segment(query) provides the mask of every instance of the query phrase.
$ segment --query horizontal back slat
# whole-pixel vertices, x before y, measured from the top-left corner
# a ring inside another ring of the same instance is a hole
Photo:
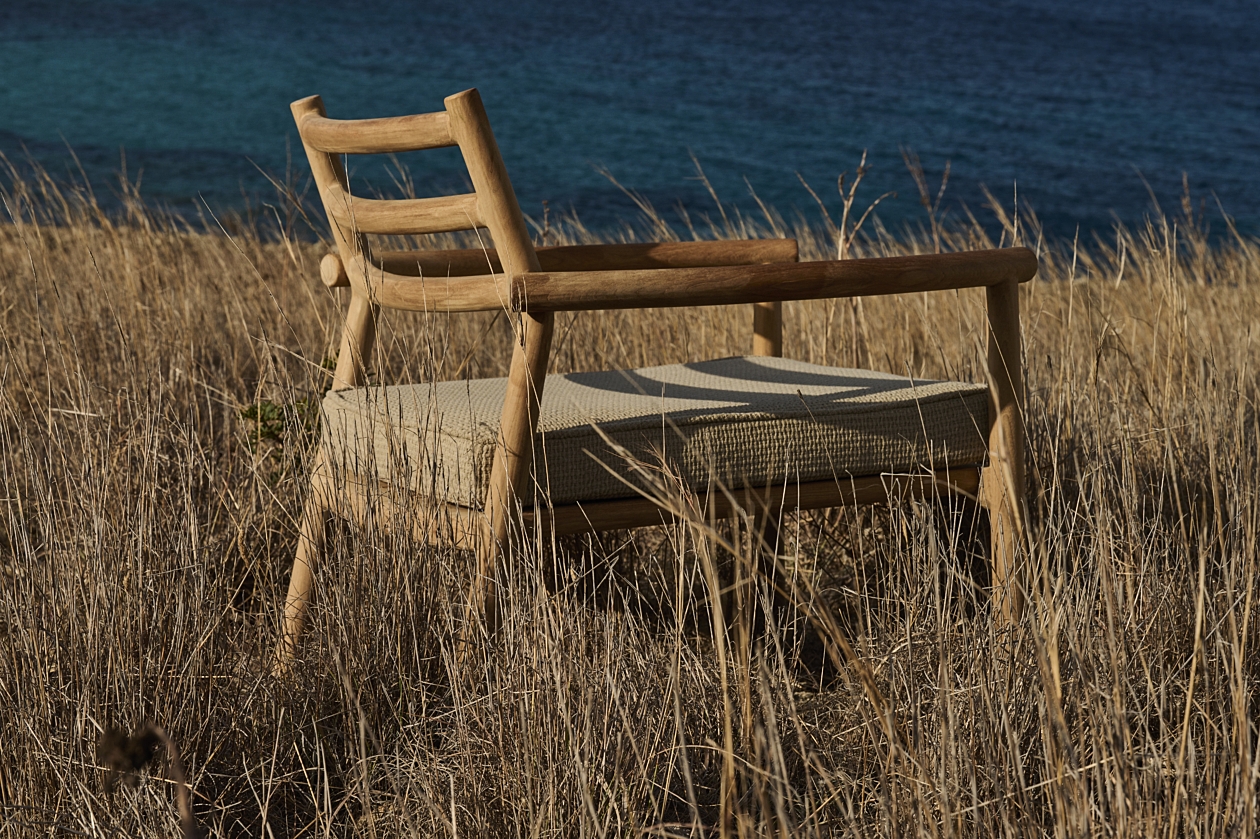
[[[359,233],[390,235],[405,235],[450,232],[485,226],[479,210],[478,199],[474,193],[430,198],[389,200],[364,198],[348,195],[339,185],[335,184],[326,190],[326,207],[339,225]]]
[[[313,115],[305,117],[299,124],[299,129],[306,142],[319,151],[335,154],[387,154],[447,147],[456,145],[450,130],[449,115],[444,112],[360,120],[337,120]]]
[[[910,293],[995,285],[1010,280],[1029,281],[1039,268],[1035,254],[1025,247],[996,250],[900,257],[743,266],[643,270],[520,274],[513,278],[513,309],[531,312],[716,305]]]

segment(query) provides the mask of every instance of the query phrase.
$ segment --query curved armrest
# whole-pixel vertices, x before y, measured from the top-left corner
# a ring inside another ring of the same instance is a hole
[[[535,272],[515,275],[512,286],[512,306],[516,311],[541,312],[606,309],[699,306],[909,293],[996,285],[1008,281],[1026,282],[1036,275],[1038,263],[1032,250],[1023,247],[945,254],[765,265],[614,271]]]

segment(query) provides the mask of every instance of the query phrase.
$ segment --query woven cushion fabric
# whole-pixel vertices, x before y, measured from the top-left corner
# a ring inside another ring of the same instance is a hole
[[[619,446],[634,458],[657,466],[663,461],[691,487],[704,487],[714,477],[732,487],[810,481],[980,463],[986,452],[987,389],[981,385],[918,380],[866,370],[836,368],[771,357],[737,357],[704,362],[637,369],[547,376],[534,452],[539,488],[553,503],[632,497],[635,490],[617,475],[635,481]],[[486,492],[506,387],[505,378],[331,391],[323,401],[323,443],[336,466],[410,487],[414,491],[466,505],[479,506]]]

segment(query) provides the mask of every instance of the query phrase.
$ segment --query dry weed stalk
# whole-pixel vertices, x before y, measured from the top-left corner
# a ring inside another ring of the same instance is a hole
[[[993,206],[998,241],[1038,243],[1043,277],[1024,290],[1036,606],[1015,633],[992,635],[970,509],[926,504],[788,517],[778,531],[780,577],[822,639],[812,650],[756,566],[758,521],[731,530],[694,511],[679,526],[594,539],[537,540],[503,571],[500,639],[457,673],[452,643],[468,557],[367,528],[334,527],[297,679],[278,683],[266,675],[282,581],[294,541],[307,434],[283,412],[322,393],[341,302],[312,279],[321,249],[296,237],[297,214],[276,213],[276,228],[207,219],[204,228],[148,211],[126,190],[123,216],[105,214],[90,193],[42,177],[8,179],[0,228],[0,708],[0,834],[170,835],[175,790],[153,783],[101,797],[93,745],[96,720],[157,720],[190,758],[189,793],[203,827],[212,835],[1068,836],[1256,835],[1256,582],[1260,505],[1255,324],[1260,322],[1260,243],[1231,229],[1212,239],[1195,207],[1076,247],[1045,242],[1032,212]],[[971,294],[863,301],[862,320],[844,326],[826,302],[786,306],[787,354],[823,363],[863,363],[925,377],[979,377],[984,312]],[[556,369],[643,365],[745,352],[747,311],[719,308],[652,314],[605,312],[558,320]],[[378,374],[396,382],[503,374],[510,334],[500,318],[393,317],[382,322]],[[976,220],[893,236],[875,222],[857,238],[728,209],[677,230],[657,214],[618,235],[798,235],[806,258],[991,247],[995,238]],[[595,240],[575,219],[548,217],[552,242]],[[751,603],[770,616],[760,631],[742,619]]]

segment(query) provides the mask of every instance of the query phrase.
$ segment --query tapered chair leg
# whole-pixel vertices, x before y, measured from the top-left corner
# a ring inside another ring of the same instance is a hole
[[[772,625],[782,630],[783,619],[791,613],[791,600],[785,594],[789,589],[779,570],[777,556],[780,549],[779,536],[780,517],[763,509],[746,520],[734,519],[732,542],[741,549],[739,554],[728,557],[729,567],[723,575],[722,586],[725,592],[723,606],[728,632],[734,632],[736,642],[750,645]],[[769,603],[762,602],[761,590],[765,585]]]
[[[1020,565],[1024,538],[1025,470],[1025,438],[1022,411],[1022,374],[1019,314],[1019,284],[1013,280],[986,288],[989,337],[987,366],[990,380],[990,417],[988,465],[984,469],[981,482],[982,500],[989,514],[991,538],[990,555],[994,618],[1000,628],[1007,628],[1018,622],[1023,610],[1024,581]]]
[[[784,594],[788,589],[779,570],[778,555],[782,548],[780,531],[781,519],[778,511],[760,511],[753,517],[750,543],[754,551],[755,579],[763,580],[768,589],[770,611],[767,615],[755,596],[752,602],[753,616],[752,631],[755,636],[767,628],[767,619],[772,619],[774,624],[782,628],[781,620],[790,612],[791,602]]]
[[[1023,540],[1022,512],[1019,508],[1023,498],[1017,498],[1008,486],[991,487],[985,494],[990,526],[990,568],[993,617],[1001,629],[1017,624],[1024,609],[1024,576],[1021,572],[1021,544]],[[994,483],[1005,482],[1001,474],[989,474]]]
[[[769,633],[774,633],[785,652],[791,651],[793,655],[802,655],[803,645],[812,644],[811,636],[816,636],[819,629],[808,616],[809,606],[798,599],[801,595],[788,570],[779,562],[784,553],[783,510],[768,510],[760,513],[753,520],[755,543],[758,548],[755,573],[765,587],[767,602],[755,602],[752,629],[753,637],[766,636],[766,643],[772,643]]]
[[[485,506],[485,525],[477,551],[477,567],[471,585],[457,653],[457,662],[462,665],[479,636],[482,616],[489,636],[495,636],[501,620],[497,610],[496,574],[501,561],[509,552],[512,539],[519,534],[518,502],[528,485],[533,459],[534,435],[537,428],[541,399],[554,324],[554,314],[541,315],[523,314],[510,368],[500,424],[500,439],[494,455]],[[538,271],[537,260],[526,240],[519,251],[518,264],[528,264]]]
[[[314,568],[324,552],[329,514],[322,469],[324,461],[321,454],[316,461],[309,497],[306,502],[300,524],[299,539],[286,598],[281,635],[277,649],[276,666],[277,672],[286,672],[293,660],[306,618],[306,614],[313,590]]]
[[[497,606],[498,602],[495,574],[499,564],[502,545],[491,533],[483,532],[476,545],[476,565],[464,607],[464,618],[456,643],[456,666],[462,668],[470,659],[471,655],[485,635],[492,637],[497,633],[499,618]]]

